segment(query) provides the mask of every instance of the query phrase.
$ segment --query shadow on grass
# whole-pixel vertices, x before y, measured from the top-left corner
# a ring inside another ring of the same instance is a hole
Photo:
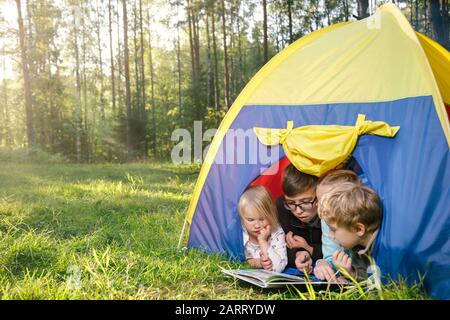
[[[15,276],[24,276],[27,272],[39,274],[44,273],[51,267],[55,264],[57,260],[57,256],[56,252],[50,248],[24,248],[22,250],[11,252],[5,257],[2,263],[2,268],[4,268],[10,273]]]
[[[155,226],[161,226],[161,219],[165,215],[168,220],[175,222],[174,213],[179,212],[184,212],[188,204],[188,200],[182,198],[172,197],[165,195],[154,195],[150,197],[142,195],[134,195],[126,198],[108,199],[97,199],[89,196],[84,199],[75,200],[68,203],[60,202],[55,204],[51,207],[46,206],[45,201],[34,205],[24,203],[23,205],[32,205],[32,208],[27,215],[22,219],[22,223],[29,226],[34,229],[45,230],[49,230],[56,237],[60,239],[66,239],[74,237],[82,237],[90,234],[100,229],[110,229],[117,233],[121,234],[131,232],[130,225],[133,220],[146,220],[146,223],[154,223]]]

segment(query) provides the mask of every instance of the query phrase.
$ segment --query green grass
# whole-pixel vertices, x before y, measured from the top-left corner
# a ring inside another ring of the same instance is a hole
[[[5,299],[361,299],[424,299],[419,286],[410,288],[404,284],[391,283],[380,290],[368,290],[363,286],[363,295],[356,285],[336,292],[307,290],[303,292],[294,289],[264,291],[232,280],[221,273],[220,268],[234,268],[239,266],[223,257],[208,255],[195,250],[177,250],[177,244],[186,211],[199,170],[199,166],[177,166],[170,164],[88,165],[11,162],[0,158],[0,298]]]

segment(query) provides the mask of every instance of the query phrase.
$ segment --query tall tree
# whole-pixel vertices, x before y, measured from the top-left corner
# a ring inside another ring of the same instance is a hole
[[[237,75],[239,71],[236,68],[236,45],[235,22],[237,19],[237,10],[236,1],[232,0],[230,3],[229,17],[230,17],[229,21],[230,21],[229,25],[230,43],[229,41],[230,47],[229,55],[230,61],[230,68],[231,72],[230,81],[230,106],[236,95],[237,86],[236,82],[238,78]]]
[[[349,5],[348,0],[343,0],[343,11],[345,19],[345,21],[349,21],[350,15]]]
[[[262,1],[263,11],[263,50],[264,64],[268,62],[268,39],[267,20],[267,1],[265,0]]]
[[[124,54],[125,88],[126,93],[125,98],[127,123],[126,128],[127,154],[128,160],[130,160],[132,156],[133,150],[131,131],[132,123],[131,97],[130,73],[129,66],[129,58],[128,35],[128,29],[127,4],[127,0],[122,0],[123,16],[123,38]]]
[[[195,116],[196,120],[201,120],[202,116],[202,112],[200,98],[200,69],[201,71],[200,62],[200,51],[198,26],[199,12],[198,8],[191,0],[187,0],[187,15],[188,19],[189,39],[190,49],[191,55],[192,77],[192,93],[194,105],[195,112]]]
[[[21,60],[22,70],[24,85],[25,107],[26,117],[27,139],[28,147],[30,148],[34,147],[35,141],[35,136],[33,122],[33,117],[32,98],[30,78],[28,63],[27,47],[25,43],[25,39],[26,31],[24,27],[23,21],[22,12],[21,0],[15,0],[18,14],[19,35],[21,56]]]
[[[443,36],[446,40],[446,46],[445,43],[444,44],[449,52],[450,50],[450,7],[449,0],[442,0],[442,5],[441,9],[443,17]]]
[[[211,29],[212,35],[213,54],[214,58],[214,77],[213,75],[214,81],[214,106],[217,111],[220,107],[220,94],[219,77],[218,66],[219,68],[217,45],[216,37],[215,24],[215,12],[214,7],[215,1],[212,1],[211,5],[212,5],[211,11],[212,13],[211,17],[212,21],[211,20],[212,26],[212,31]]]
[[[0,110],[0,117],[2,120],[2,127],[0,133],[0,146],[3,139],[6,146],[9,147],[12,145],[11,136],[10,119],[8,103],[9,103],[8,98],[8,81],[6,77],[6,52],[5,45],[3,42],[2,54],[3,84],[3,100],[2,107]]]
[[[178,86],[178,102],[180,118],[183,119],[183,107],[182,86],[182,75],[181,56],[180,35],[180,29],[179,22],[177,22],[177,38],[176,42],[177,58],[177,64]],[[153,92],[152,95],[152,101],[154,100],[153,97]],[[153,82],[152,80],[152,84],[153,86]]]
[[[105,119],[105,107],[104,88],[104,84],[103,61],[103,57],[101,30],[102,21],[103,13],[99,6],[98,0],[97,0],[96,5],[97,23],[96,28],[98,47],[98,60],[99,68],[100,90],[100,121],[101,119],[100,126],[101,132],[103,132],[104,125]],[[101,139],[103,138],[101,135]]]
[[[448,2],[447,0],[430,0],[429,3],[430,8],[431,28],[432,34],[434,39],[435,39],[445,47],[450,48],[449,30],[448,17],[449,13]]]
[[[431,31],[430,14],[430,9],[429,0],[424,0],[423,3],[423,17],[424,15],[423,22],[423,28],[424,33],[430,35]]]
[[[115,73],[114,62],[113,45],[112,24],[112,1],[108,0],[108,25],[109,35],[110,57],[110,61],[111,83],[111,94],[112,106],[113,116],[116,112],[116,101],[115,80]]]
[[[238,45],[238,63],[239,67],[238,80],[238,86],[239,90],[241,90],[243,85],[244,79],[246,72],[245,68],[243,52],[242,43],[242,36],[241,21],[244,16],[244,15],[240,16],[241,9],[241,7],[243,11],[244,6],[241,1],[238,1],[238,5],[237,10],[238,14],[237,19],[237,23]]]
[[[148,62],[150,73],[150,92],[152,121],[151,140],[151,148],[153,157],[157,156],[156,155],[156,114],[155,110],[156,106],[155,99],[155,87],[154,70],[153,59],[151,29],[151,22],[150,7],[147,12],[148,22],[148,57],[149,61]],[[179,85],[181,87],[180,81],[179,77]],[[179,72],[179,76],[180,78],[180,70]],[[181,89],[179,86],[179,91]],[[179,94],[180,96],[180,91]]]
[[[122,81],[122,60],[121,45],[121,41],[120,30],[121,32],[120,23],[120,12],[119,8],[120,6],[119,2],[122,0],[117,0],[117,17],[116,15],[117,23],[117,56],[118,72],[117,79],[118,85],[117,83],[118,91],[118,111],[119,115],[123,115],[123,101],[122,96],[123,98]]]
[[[230,95],[230,81],[228,61],[227,35],[226,28],[226,12],[225,1],[223,0],[221,1],[222,7],[222,26],[223,40],[224,62],[224,82],[225,86],[224,90],[225,102],[225,106],[227,109],[231,106]]]
[[[294,40],[293,35],[293,31],[292,14],[292,0],[288,0],[287,2],[288,8],[288,21],[289,39],[289,43],[293,43]]]
[[[415,1],[415,30],[418,31],[419,29],[419,0],[415,0],[414,3]]]
[[[134,69],[135,91],[135,110],[139,115],[142,107],[142,101],[140,77],[139,53],[138,40],[138,15],[137,0],[134,0],[133,11],[133,43],[134,51],[132,55],[134,62]],[[137,122],[134,124],[137,125]]]
[[[358,0],[357,3],[358,4],[357,9],[358,19],[363,19],[369,16],[369,1],[367,0]]]
[[[77,163],[81,163],[81,125],[82,127],[81,120],[81,88],[80,71],[80,67],[78,41],[78,26],[77,28],[78,21],[77,12],[75,8],[73,8],[73,42],[75,54],[75,58],[76,66],[75,64],[76,78],[76,93],[77,91],[76,98],[76,155]]]
[[[205,18],[206,23],[205,28],[206,28],[207,50],[207,86],[206,101],[206,105],[208,108],[211,106],[212,96],[214,92],[213,86],[214,86],[213,68],[212,64],[211,49],[210,23],[209,24],[210,18],[210,13],[208,9],[207,10]]]
[[[88,84],[87,65],[88,37],[87,32],[86,19],[88,16],[88,9],[85,2],[81,6],[82,14],[81,21],[82,45],[81,43],[82,57],[82,78],[83,112],[83,119],[84,127],[83,129],[86,134],[86,160],[88,163],[92,161],[92,157],[93,155],[91,150],[92,146],[91,142],[91,138],[94,134],[89,134],[90,126],[89,128],[88,105]],[[92,132],[94,128],[92,125]]]
[[[141,84],[142,106],[144,112],[145,110],[146,93],[145,88],[145,65],[144,60],[145,52],[144,41],[143,20],[143,15],[142,0],[139,0],[139,23],[140,45],[140,63],[141,65],[140,72],[141,70],[140,77]]]
[[[144,59],[145,51],[144,41],[143,20],[143,11],[142,0],[139,0],[139,22],[140,44],[140,64],[141,64],[140,68],[141,74],[140,73],[141,89],[141,98],[142,103],[141,114],[142,132],[141,137],[143,141],[143,154],[144,158],[148,157],[148,146],[146,137],[147,135],[147,123],[146,96],[146,90],[145,67]]]

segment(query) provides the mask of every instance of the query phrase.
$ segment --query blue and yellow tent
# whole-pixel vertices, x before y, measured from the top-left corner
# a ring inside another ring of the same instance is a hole
[[[236,259],[244,259],[241,225],[237,209],[238,200],[244,189],[261,174],[262,163],[224,163],[218,160],[236,147],[234,143],[224,143],[231,129],[257,131],[253,128],[292,128],[321,125],[354,126],[359,114],[365,115],[366,120],[379,121],[400,129],[392,139],[371,134],[360,136],[352,153],[366,175],[369,185],[376,190],[382,200],[384,217],[374,252],[374,258],[384,274],[396,279],[401,276],[411,283],[418,280],[418,274],[425,275],[425,285],[433,297],[450,298],[450,159],[449,155],[450,129],[446,106],[450,105],[450,53],[432,40],[414,31],[400,11],[390,3],[379,8],[375,14],[363,20],[330,26],[302,37],[270,60],[245,87],[224,118],[211,144],[196,185],[186,218],[189,234],[188,246],[216,253],[225,253]],[[286,153],[282,146],[276,143],[259,147],[279,151],[279,159],[285,158]]]

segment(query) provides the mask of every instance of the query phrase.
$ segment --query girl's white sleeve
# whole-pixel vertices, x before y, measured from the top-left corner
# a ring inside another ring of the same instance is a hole
[[[286,266],[288,261],[287,256],[287,252],[285,238],[285,234],[280,226],[275,232],[274,231],[271,235],[269,243],[269,247],[267,251],[268,256],[272,262],[272,270],[275,272],[282,272]]]

